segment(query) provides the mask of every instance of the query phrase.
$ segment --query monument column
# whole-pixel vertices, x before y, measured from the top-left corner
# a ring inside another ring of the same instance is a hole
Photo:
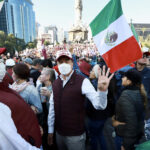
[[[82,8],[83,10],[82,0],[75,0],[75,26],[80,25],[82,22]]]
[[[75,12],[75,18],[74,23],[69,32],[69,41],[74,42],[78,42],[76,41],[81,42],[82,42],[86,40],[87,40],[88,32],[87,28],[83,25],[82,20],[82,13],[83,7],[82,0],[77,0],[73,1],[75,2],[74,8]]]

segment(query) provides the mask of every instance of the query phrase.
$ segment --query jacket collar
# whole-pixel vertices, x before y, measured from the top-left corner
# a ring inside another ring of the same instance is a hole
[[[138,87],[134,85],[129,85],[131,86],[127,86],[123,89],[126,90],[139,90],[139,87]]]

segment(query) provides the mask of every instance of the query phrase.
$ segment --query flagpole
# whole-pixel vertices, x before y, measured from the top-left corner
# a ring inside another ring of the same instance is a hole
[[[132,17],[130,20],[130,28],[132,24],[133,19],[132,21]]]

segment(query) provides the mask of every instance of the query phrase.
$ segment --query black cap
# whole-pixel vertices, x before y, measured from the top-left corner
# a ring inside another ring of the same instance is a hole
[[[142,82],[142,78],[140,72],[134,69],[132,69],[128,70],[128,71],[124,73],[124,77],[125,76],[130,80],[131,80],[133,84],[141,84]]]

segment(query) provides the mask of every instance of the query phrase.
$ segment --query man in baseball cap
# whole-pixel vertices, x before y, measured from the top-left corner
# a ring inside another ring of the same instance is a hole
[[[71,55],[70,51],[66,50],[59,50],[56,54],[56,61],[58,61],[61,57],[65,57],[72,60],[72,53]],[[53,67],[58,74],[60,75],[60,73],[58,67],[58,63],[57,65]]]
[[[85,139],[86,139],[84,127],[85,112],[84,107],[84,101],[86,96],[91,102],[96,109],[105,109],[107,104],[107,91],[110,80],[111,79],[113,75],[109,76],[108,78],[109,70],[106,74],[105,69],[104,67],[103,70],[103,74],[99,75],[98,88],[99,86],[98,91],[96,91],[89,80],[78,74],[73,70],[73,62],[71,53],[67,50],[62,50],[57,52],[56,57],[59,73],[60,71],[60,76],[54,81],[53,86],[53,93],[51,94],[50,101],[50,107],[48,118],[48,127],[49,125],[48,133],[49,131],[48,140],[50,146],[53,142],[54,123],[55,121],[56,136],[56,140],[58,148],[58,150],[66,149],[71,150],[81,150],[85,149]]]
[[[32,59],[28,57],[29,58],[25,58],[24,62],[28,64],[32,65],[33,63]]]
[[[12,59],[7,59],[5,63],[7,65],[5,66],[12,67],[15,65],[15,61]]]
[[[70,58],[68,59],[72,59],[72,53],[71,55],[70,51],[66,50],[61,50],[57,52],[56,55],[56,59],[57,61],[60,57],[64,56]]]
[[[14,65],[15,67],[15,61],[12,59],[7,59],[5,63],[6,67],[6,72],[7,70],[5,78],[7,83],[10,84],[12,84],[14,82],[12,78],[13,70],[12,72]]]

